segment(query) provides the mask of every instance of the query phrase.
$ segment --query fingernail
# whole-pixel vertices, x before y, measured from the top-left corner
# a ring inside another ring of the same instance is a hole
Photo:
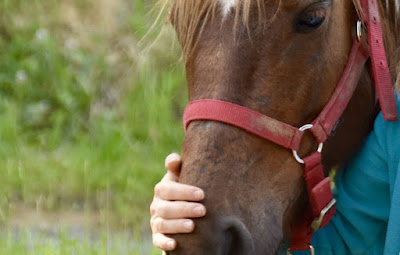
[[[165,167],[167,168],[172,159],[173,155],[168,155],[166,159],[165,160]]]
[[[194,193],[195,198],[198,199],[203,199],[204,198],[204,194],[203,191],[199,190],[196,190]]]
[[[171,154],[167,156],[165,160],[165,166],[167,169],[169,162],[171,162],[172,155]]]
[[[204,208],[201,206],[196,206],[193,210],[194,214],[198,216],[203,216],[205,213]]]
[[[191,221],[185,221],[184,224],[183,223],[185,229],[189,231],[190,230],[193,228],[193,222]]]
[[[179,155],[175,153],[171,153],[173,154],[168,155],[165,161],[167,162],[165,163],[170,163],[170,162],[179,160]]]
[[[172,249],[174,246],[174,241],[167,241],[166,246],[167,244],[168,248]]]

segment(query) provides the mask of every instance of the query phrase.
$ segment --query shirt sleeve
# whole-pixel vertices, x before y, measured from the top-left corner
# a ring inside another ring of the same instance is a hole
[[[390,208],[390,195],[389,174],[387,161],[388,159],[388,154],[384,139],[385,129],[385,125],[380,115],[375,123],[374,129],[370,134],[355,157],[338,171],[336,182],[335,196],[337,200],[337,211],[331,222],[324,228],[315,233],[313,239],[313,244],[317,254],[383,254],[384,247]]]

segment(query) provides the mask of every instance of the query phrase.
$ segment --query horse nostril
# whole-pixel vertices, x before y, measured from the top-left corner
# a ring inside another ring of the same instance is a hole
[[[232,254],[232,241],[234,238],[234,233],[232,228],[228,228],[226,232],[223,235],[223,248],[222,246],[223,251],[222,255],[228,255]]]
[[[251,255],[254,254],[254,247],[252,238],[249,232],[242,222],[232,218],[226,221],[225,230],[222,234],[223,234],[222,239],[223,237],[222,244],[222,255],[238,255],[247,254]]]

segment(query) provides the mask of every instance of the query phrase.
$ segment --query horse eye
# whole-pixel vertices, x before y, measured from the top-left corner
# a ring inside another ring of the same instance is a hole
[[[302,33],[306,33],[311,32],[321,27],[325,20],[326,15],[324,10],[315,10],[314,11],[308,12],[301,14],[296,23],[295,28],[296,32]]]
[[[306,20],[301,20],[300,23],[302,25],[308,26],[315,29],[321,26],[325,19],[325,17],[316,17],[310,16],[305,19]]]

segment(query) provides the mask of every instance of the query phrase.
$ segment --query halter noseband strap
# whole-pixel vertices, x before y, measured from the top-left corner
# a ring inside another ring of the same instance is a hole
[[[369,55],[365,40],[360,40],[361,31],[357,30],[358,38],[354,40],[351,52],[343,74],[336,88],[329,101],[320,114],[311,124],[306,125],[299,129],[255,111],[233,103],[211,99],[194,100],[188,104],[184,114],[184,126],[186,130],[192,121],[210,120],[221,122],[235,126],[248,132],[292,150],[296,152],[299,148],[305,129],[310,129],[316,140],[321,145],[326,141],[346,108],[356,88]],[[313,249],[310,245],[313,232],[326,225],[334,215],[336,208],[335,201],[333,197],[329,177],[325,178],[319,150],[300,160],[296,158],[300,163],[304,163],[304,176],[310,203],[309,211],[293,225],[290,241],[289,255],[291,251],[310,250],[313,254]],[[361,19],[368,29],[368,37],[370,46],[371,62],[374,74],[375,85],[383,114],[385,119],[391,121],[397,120],[397,109],[384,48],[378,8],[376,0],[361,0],[362,10],[356,10],[362,15]]]

